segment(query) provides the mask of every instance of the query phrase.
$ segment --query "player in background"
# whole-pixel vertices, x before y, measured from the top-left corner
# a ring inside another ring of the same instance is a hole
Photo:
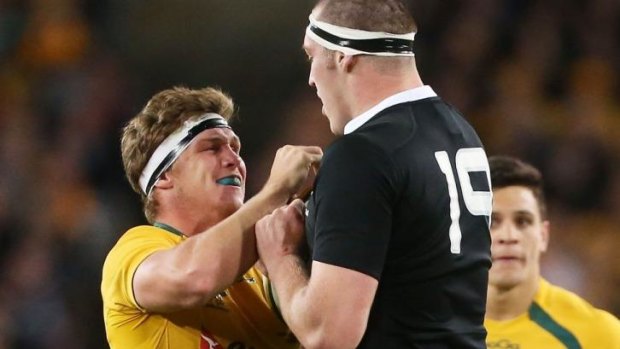
[[[491,228],[493,265],[490,271],[485,325],[488,332],[487,345],[488,349],[511,348],[530,348],[561,349],[593,348],[620,349],[620,322],[613,315],[594,307],[578,296],[566,290],[551,284],[540,276],[540,256],[546,251],[549,241],[550,229],[543,189],[543,180],[539,171],[532,166],[515,158],[504,156],[493,156],[489,160],[494,197]]]

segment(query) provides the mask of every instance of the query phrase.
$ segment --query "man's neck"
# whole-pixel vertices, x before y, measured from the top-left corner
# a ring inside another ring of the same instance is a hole
[[[488,288],[487,298],[486,317],[493,320],[500,321],[514,319],[527,311],[534,299],[539,287],[540,279],[540,275],[530,278],[525,282],[519,284],[514,287],[505,289],[490,285]]]
[[[423,86],[423,84],[416,69],[409,74],[403,74],[403,76],[375,76],[371,75],[363,79],[360,79],[353,89],[355,105],[352,108],[352,118],[353,118],[363,113],[387,98],[398,93],[411,89]]]

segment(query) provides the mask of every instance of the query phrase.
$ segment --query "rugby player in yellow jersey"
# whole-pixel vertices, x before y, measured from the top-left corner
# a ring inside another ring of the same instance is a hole
[[[110,347],[114,349],[163,348],[169,349],[262,348],[297,348],[298,344],[274,311],[266,279],[252,267],[257,259],[254,225],[257,220],[283,204],[303,185],[311,166],[321,160],[322,152],[319,147],[286,146],[278,150],[267,182],[260,192],[244,204],[246,169],[240,154],[240,140],[227,123],[234,110],[232,99],[219,90],[211,88],[196,90],[177,87],[157,93],[124,129],[121,145],[125,172],[133,189],[141,195],[147,220],[151,225],[138,226],[127,231],[109,253],[104,264],[101,288],[106,332]]]
[[[493,349],[578,349],[620,349],[620,321],[610,313],[595,308],[577,295],[547,282],[540,275],[540,255],[546,250],[549,241],[550,225],[547,219],[542,177],[536,168],[517,159],[504,156],[489,157],[492,187],[494,195],[491,227],[493,264],[490,270],[485,323],[488,332],[486,348]]]

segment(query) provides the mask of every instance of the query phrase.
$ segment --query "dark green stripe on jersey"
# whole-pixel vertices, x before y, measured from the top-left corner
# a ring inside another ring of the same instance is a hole
[[[535,302],[529,307],[529,315],[532,321],[533,321],[544,329],[550,333],[569,349],[580,349],[582,348],[575,336],[565,328],[558,323]]]
[[[156,221],[153,225],[158,228],[163,229],[169,232],[179,236],[181,237],[185,237],[185,235],[181,232],[175,228],[169,225],[163,223],[157,222]]]

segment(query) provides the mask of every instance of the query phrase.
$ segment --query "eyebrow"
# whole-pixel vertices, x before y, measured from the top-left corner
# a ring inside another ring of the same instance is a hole
[[[535,214],[531,211],[525,210],[518,210],[514,212],[514,213],[522,215],[528,215],[532,216]]]
[[[229,138],[225,136],[218,135],[214,135],[207,138],[198,139],[195,143],[202,143],[206,142],[215,143],[227,143],[229,142]],[[240,146],[241,142],[240,139],[237,135],[233,135],[230,140],[230,142],[239,144]]]
[[[526,210],[519,210],[515,211],[511,211],[506,214],[511,215],[515,215],[513,214],[519,215],[523,215],[534,216],[535,214],[534,212]],[[501,213],[500,212],[499,210],[493,210],[492,213],[497,215]]]

